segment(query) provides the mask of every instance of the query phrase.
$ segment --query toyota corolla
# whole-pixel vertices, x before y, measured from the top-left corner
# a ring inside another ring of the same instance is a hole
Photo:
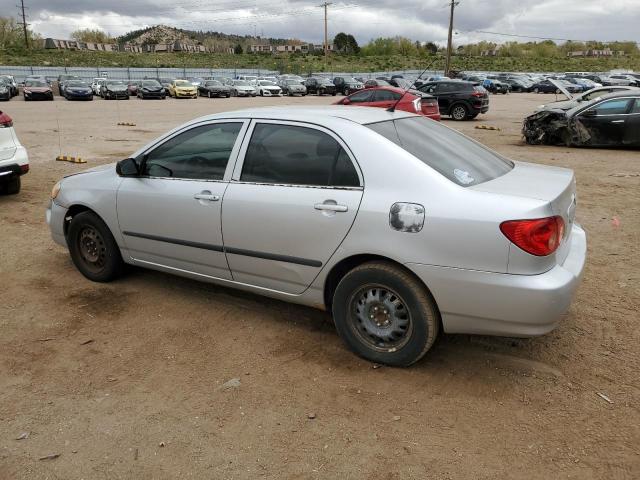
[[[54,186],[46,216],[54,241],[68,248],[73,263],[91,281],[108,282],[120,276],[130,264],[228,286],[331,311],[339,334],[351,350],[369,360],[404,367],[418,361],[432,346],[440,331],[525,337],[544,334],[557,326],[578,287],[586,256],[586,232],[575,222],[576,192],[574,173],[568,169],[511,161],[444,125],[408,112],[369,108],[332,107],[268,108],[222,113],[199,118],[168,132],[120,162],[66,177]]]

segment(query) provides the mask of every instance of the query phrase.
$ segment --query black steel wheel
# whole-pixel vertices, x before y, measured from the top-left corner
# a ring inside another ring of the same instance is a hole
[[[390,262],[369,262],[355,268],[346,274],[339,283],[334,294],[332,308],[336,329],[349,348],[357,354],[371,361],[396,366],[409,366],[424,356],[434,343],[439,331],[439,312],[431,295],[424,285],[410,272]]]
[[[119,248],[108,227],[96,214],[90,211],[85,211],[74,216],[69,225],[67,233],[67,243],[73,263],[86,278],[98,282],[109,282],[122,274],[124,265]]]

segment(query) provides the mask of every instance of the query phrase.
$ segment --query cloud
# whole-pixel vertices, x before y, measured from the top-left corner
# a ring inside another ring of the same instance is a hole
[[[246,35],[260,34],[282,38],[295,38],[320,43],[323,36],[323,12],[316,3],[305,0],[287,0],[280,2],[265,0],[108,0],[67,0],[59,3],[46,0],[29,0],[30,21],[34,29],[44,36],[66,38],[76,28],[100,28],[114,35],[156,24],[165,24],[193,30],[207,30]],[[459,44],[482,40],[501,41],[514,39],[509,37],[478,32],[483,31],[580,40],[640,40],[640,30],[637,25],[640,18],[640,0],[499,0],[461,0],[455,12],[455,42]],[[352,33],[361,44],[375,37],[403,35],[415,40],[432,41],[442,44],[446,42],[449,14],[446,0],[352,0],[335,1],[329,8],[329,29],[331,37],[341,31]]]

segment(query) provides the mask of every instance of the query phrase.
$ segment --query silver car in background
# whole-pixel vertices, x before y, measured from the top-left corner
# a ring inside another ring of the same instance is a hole
[[[576,189],[572,170],[510,161],[450,128],[420,116],[381,109],[333,106],[268,108],[229,112],[198,118],[149,143],[127,159],[64,178],[54,187],[46,216],[54,241],[68,248],[75,266],[90,280],[104,282],[118,278],[127,263],[223,285],[331,311],[340,336],[352,350],[368,360],[405,367],[419,360],[432,346],[439,331],[527,337],[552,331],[568,308],[580,280],[586,256],[586,233],[575,223]]]

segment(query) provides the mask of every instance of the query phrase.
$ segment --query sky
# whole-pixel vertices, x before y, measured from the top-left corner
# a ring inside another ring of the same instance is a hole
[[[32,28],[44,37],[67,38],[73,30],[80,28],[98,28],[116,36],[132,30],[162,24],[188,29],[282,38],[294,38],[321,44],[324,35],[323,9],[317,6],[320,1],[298,0],[43,0],[24,0]],[[640,41],[640,0],[459,0],[454,19],[454,43],[458,45],[484,40],[498,42],[514,40],[527,41],[537,38],[511,37],[506,34],[557,39],[614,41],[618,40]],[[361,45],[374,38],[401,35],[416,40],[446,44],[449,15],[448,0],[335,0],[328,8],[328,26],[330,39],[341,31],[353,34]],[[15,0],[1,0],[0,4],[15,5]]]

